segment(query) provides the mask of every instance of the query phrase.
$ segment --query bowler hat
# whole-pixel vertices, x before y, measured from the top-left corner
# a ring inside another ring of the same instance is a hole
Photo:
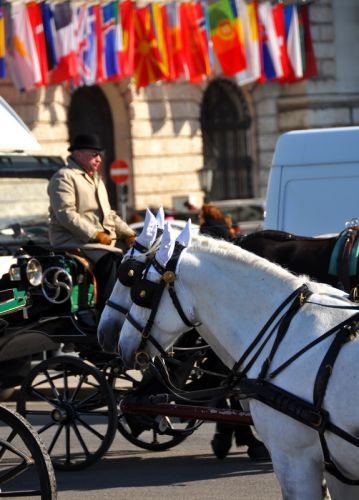
[[[102,145],[99,137],[95,134],[81,134],[76,136],[67,150],[71,152],[77,150],[89,149],[99,151],[103,151],[104,149]]]

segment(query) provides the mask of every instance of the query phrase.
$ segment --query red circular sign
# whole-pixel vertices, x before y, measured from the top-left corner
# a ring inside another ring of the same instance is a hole
[[[109,171],[111,179],[116,183],[119,184],[125,183],[128,179],[129,175],[129,167],[127,163],[123,160],[114,160],[110,166],[110,170]]]

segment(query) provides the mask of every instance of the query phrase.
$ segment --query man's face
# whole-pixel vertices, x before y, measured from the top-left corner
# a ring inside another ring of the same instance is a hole
[[[76,162],[82,166],[91,177],[95,172],[101,174],[102,170],[103,160],[103,152],[95,150],[89,149],[85,149],[83,150],[77,150],[73,152],[73,156]]]

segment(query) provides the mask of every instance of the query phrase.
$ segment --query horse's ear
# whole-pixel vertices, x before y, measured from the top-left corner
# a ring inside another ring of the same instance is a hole
[[[176,239],[176,241],[180,244],[185,247],[189,246],[191,242],[191,219],[188,219],[187,223],[183,230],[181,232]]]
[[[156,237],[157,227],[157,222],[155,217],[151,211],[147,207],[146,211],[143,229],[140,234],[136,239],[138,243],[148,249],[150,249],[154,242]]]
[[[164,228],[165,217],[164,210],[162,206],[160,206],[156,215],[156,218],[158,229],[163,230]]]
[[[164,230],[160,246],[156,254],[156,259],[159,264],[165,267],[172,256],[174,248],[175,242],[175,237],[172,228],[167,221],[164,226]]]

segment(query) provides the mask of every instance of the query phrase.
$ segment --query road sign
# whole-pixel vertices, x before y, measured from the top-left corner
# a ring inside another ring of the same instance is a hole
[[[110,166],[110,170],[109,171],[111,179],[117,184],[121,184],[125,183],[128,179],[129,175],[129,168],[127,163],[123,160],[114,160]]]

